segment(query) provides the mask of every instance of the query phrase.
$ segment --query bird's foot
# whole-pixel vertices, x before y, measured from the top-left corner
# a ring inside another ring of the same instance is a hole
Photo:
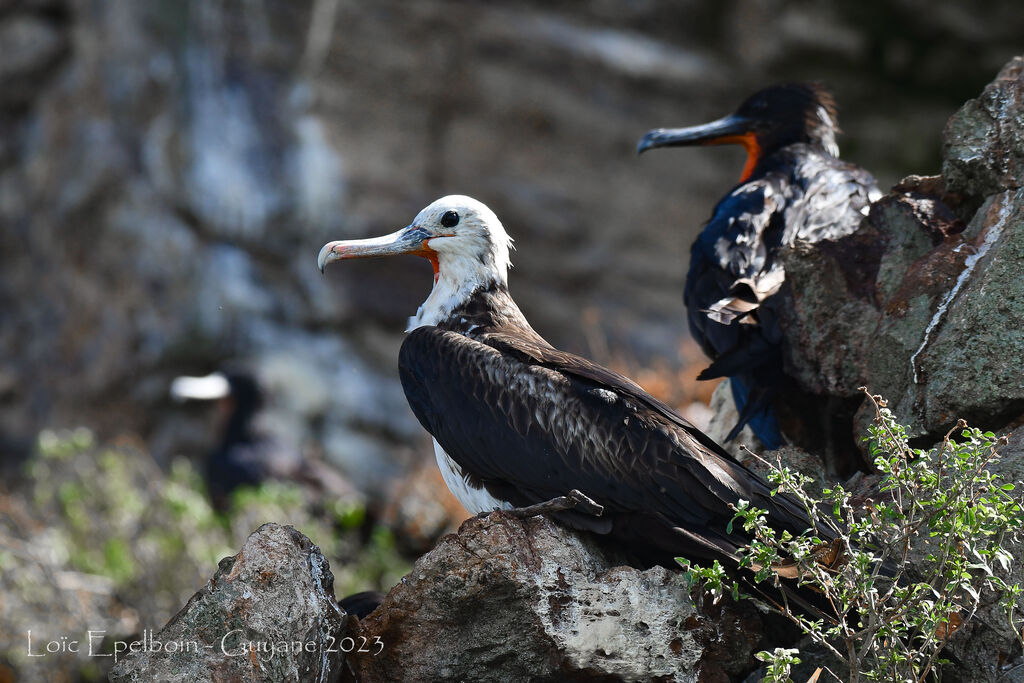
[[[605,508],[578,490],[574,489],[568,495],[560,496],[544,502],[524,507],[507,510],[508,513],[520,519],[524,519],[544,514],[569,510],[574,510],[597,517],[601,517]]]

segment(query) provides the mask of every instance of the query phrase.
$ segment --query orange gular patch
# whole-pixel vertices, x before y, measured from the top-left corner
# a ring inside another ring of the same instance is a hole
[[[762,149],[754,132],[748,132],[743,134],[726,136],[707,141],[706,145],[739,144],[744,148],[747,154],[747,160],[742,172],[739,182],[744,183],[751,177],[762,155]]]
[[[432,249],[429,245],[430,240],[439,237],[451,237],[455,235],[446,234],[444,235],[436,235],[422,242],[420,249],[409,253],[425,258],[430,262],[433,270],[433,280],[436,285],[439,278],[439,266],[438,255],[436,251]]]
[[[433,274],[434,284],[439,280],[439,265],[437,252],[429,246],[429,239],[422,241],[420,249],[408,253],[410,253],[425,258],[430,262],[433,270]]]

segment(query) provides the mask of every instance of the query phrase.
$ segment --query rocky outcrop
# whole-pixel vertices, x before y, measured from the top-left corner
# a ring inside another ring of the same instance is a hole
[[[252,534],[237,555],[222,560],[214,577],[158,633],[147,632],[121,650],[129,654],[111,670],[111,683],[154,681],[257,681],[326,682],[339,680],[342,662],[338,655],[347,645],[348,621],[334,598],[333,576],[319,548],[292,527],[266,523]]]
[[[148,649],[121,660],[110,675],[113,683],[155,680],[238,681],[373,681],[472,680],[648,681],[725,682],[753,669],[753,655],[764,643],[762,618],[752,605],[694,603],[685,577],[662,567],[642,571],[625,566],[581,536],[540,517],[522,520],[500,512],[465,522],[457,534],[446,535],[387,596],[379,608],[362,621],[347,619],[334,601],[331,573],[317,547],[293,528],[267,524],[253,533],[237,556],[223,559],[216,574],[160,632],[148,635]],[[166,643],[191,643],[191,649],[168,652]]]
[[[523,520],[501,511],[483,518],[473,517],[424,555],[374,611],[360,621],[345,615],[335,604],[330,570],[316,546],[292,528],[268,524],[254,532],[236,557],[222,559],[217,575],[160,631],[140,640],[144,651],[121,660],[110,675],[113,683],[153,680],[246,681],[352,681],[364,683],[431,680],[674,681],[709,683],[757,679],[754,652],[798,645],[804,663],[793,679],[806,681],[820,665],[842,673],[842,666],[778,618],[759,612],[752,602],[715,604],[691,593],[687,579],[679,572],[659,567],[643,570],[630,567],[611,549],[599,547],[592,536],[570,531],[541,516]],[[993,681],[1006,672],[1004,662],[1012,662],[1018,639],[998,606],[996,595],[988,594],[975,618],[965,623],[950,642],[944,674],[952,680]],[[1024,427],[1013,432],[996,468],[1006,480],[1022,481]],[[779,454],[785,463],[797,463],[808,455],[795,451]],[[1021,567],[1017,565],[1008,580],[1020,582]]]
[[[960,419],[997,430],[1024,411],[1024,333],[1019,325],[1024,305],[1024,287],[1018,273],[1024,254],[1024,192],[1020,188],[1021,160],[1024,156],[1024,58],[1012,60],[978,99],[968,102],[950,121],[945,130],[943,177],[909,177],[874,205],[860,232],[837,242],[795,245],[782,255],[788,272],[783,294],[788,298],[786,364],[803,388],[812,394],[850,398],[864,385],[886,397],[897,416],[919,436],[936,436]]]
[[[756,680],[756,651],[798,645],[804,664],[793,673],[796,680],[807,680],[820,665],[842,673],[844,667],[779,619],[760,613],[752,604],[694,598],[683,574],[660,567],[642,571],[625,565],[613,553],[595,546],[592,537],[567,530],[542,517],[522,520],[500,511],[483,518],[472,518],[423,556],[373,613],[360,621],[346,615],[335,604],[330,570],[316,546],[293,528],[267,524],[252,534],[237,556],[223,559],[216,574],[161,631],[141,636],[138,654],[125,649],[110,678],[113,683],[156,680],[237,681],[357,681],[363,683],[430,680],[675,681],[698,683]],[[998,595],[985,595],[979,613],[955,633],[947,653],[953,657],[943,671],[951,680],[994,681],[1005,672],[1019,641],[997,604]],[[1004,478],[1020,482],[1024,427],[1012,433],[997,468]],[[1008,580],[1020,582],[1021,567],[1017,565]]]
[[[1004,191],[1017,189],[1024,185],[1024,57],[1018,56],[1008,63],[978,98],[968,101],[948,123],[943,135],[943,155],[942,174],[950,192],[969,197],[984,198]]]
[[[579,535],[556,526],[546,518],[519,520],[500,512],[465,522],[458,534],[447,536],[391,591],[379,609],[359,624],[359,634],[385,642],[383,653],[350,655],[349,666],[355,679],[363,682],[426,679],[488,681],[531,680],[724,681],[749,669],[763,630],[757,611],[748,606],[718,605],[703,611],[692,602],[686,580],[679,573],[660,568],[639,571],[616,562]]]

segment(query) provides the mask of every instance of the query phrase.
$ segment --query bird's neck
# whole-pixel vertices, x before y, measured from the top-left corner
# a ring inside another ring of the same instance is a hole
[[[407,331],[426,325],[432,325],[469,336],[476,336],[513,327],[535,334],[518,306],[512,298],[505,283],[493,280],[486,284],[478,283],[453,289],[445,287],[443,278],[439,278],[431,295],[420,308],[416,316],[411,317]]]
[[[818,132],[814,138],[813,143],[825,151],[829,155],[838,159],[840,152],[836,139],[834,129],[828,128]]]
[[[806,145],[838,159],[840,153],[836,139],[836,129],[833,123],[829,126],[827,116],[822,108],[822,125],[810,129],[806,128],[791,130],[777,137],[760,139],[753,136],[742,144],[749,155],[739,182],[744,183],[757,173],[765,164],[769,164],[783,152],[797,145]]]
[[[223,431],[222,438],[222,447],[235,443],[244,442],[251,442],[254,438],[253,422],[254,416],[254,411],[245,409],[236,409],[229,417]]]
[[[479,337],[488,333],[507,331],[514,328],[521,334],[526,333],[536,335],[504,284],[495,284],[489,287],[478,290],[464,302],[455,308],[447,318],[437,324],[438,327],[472,337]]]
[[[408,332],[422,326],[438,326],[453,316],[456,311],[469,305],[478,293],[502,290],[507,294],[506,276],[507,266],[497,267],[487,259],[479,260],[460,259],[457,263],[449,264],[442,258],[435,276],[434,285],[429,296],[409,320],[406,330]],[[515,311],[521,316],[516,306]]]

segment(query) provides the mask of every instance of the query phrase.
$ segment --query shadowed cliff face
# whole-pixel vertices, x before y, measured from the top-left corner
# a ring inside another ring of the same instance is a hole
[[[352,264],[321,278],[313,260],[324,240],[392,231],[441,193],[466,192],[492,205],[518,242],[511,288],[537,328],[558,345],[607,361],[624,357],[672,370],[684,361],[678,344],[686,336],[681,293],[689,242],[743,165],[739,150],[690,150],[636,159],[635,139],[650,127],[700,122],[730,111],[751,90],[782,78],[821,78],[833,84],[849,134],[839,145],[882,179],[938,168],[938,134],[948,114],[994,72],[1019,34],[1016,3],[962,23],[955,5],[921,16],[897,3],[883,15],[833,12],[799,3],[659,4],[578,3],[354,3],[331,0],[222,2],[33,0],[0,5],[0,449],[17,453],[43,425],[88,424],[103,433],[142,432],[159,457],[186,447],[195,425],[168,404],[166,389],[174,374],[207,371],[226,358],[248,358],[268,385],[276,429],[306,448],[321,449],[362,488],[378,492],[420,452],[422,432],[406,409],[394,369],[401,328],[429,289],[429,266],[413,261]]]

